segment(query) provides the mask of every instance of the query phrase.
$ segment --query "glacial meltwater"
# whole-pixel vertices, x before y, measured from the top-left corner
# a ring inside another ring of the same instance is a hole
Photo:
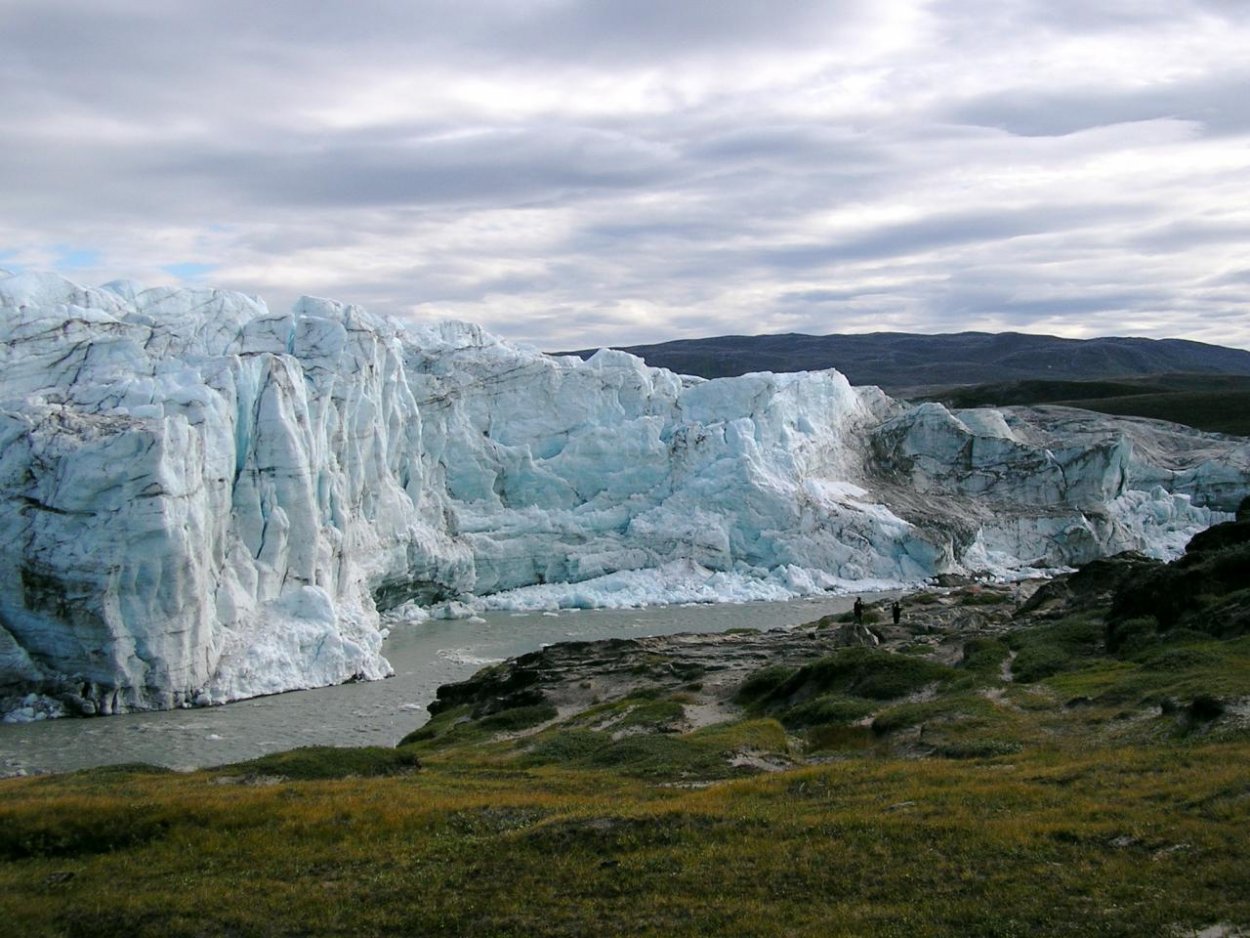
[[[142,762],[186,769],[223,764],[308,745],[392,745],[428,720],[425,705],[434,699],[438,685],[465,679],[484,666],[552,643],[692,632],[718,632],[737,627],[772,628],[798,625],[851,608],[853,596],[828,596],[781,603],[716,604],[552,613],[489,613],[483,621],[432,621],[395,627],[383,647],[396,675],[384,681],[354,683],[252,699],[217,707],[0,725],[0,775],[66,771],[115,763]]]

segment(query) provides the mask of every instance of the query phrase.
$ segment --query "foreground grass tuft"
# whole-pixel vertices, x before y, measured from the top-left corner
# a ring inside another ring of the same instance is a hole
[[[313,746],[265,756],[257,759],[225,766],[218,770],[220,775],[229,778],[278,778],[294,780],[334,779],[398,774],[413,771],[420,767],[419,759],[410,751],[380,747],[349,748]]]
[[[1182,935],[1216,923],[1250,923],[1250,885],[1245,876],[1250,795],[1244,772],[1250,743],[1230,742],[1171,747],[1120,747],[1081,752],[973,753],[938,760],[857,759],[692,789],[661,787],[602,768],[533,764],[508,770],[450,760],[416,774],[254,786],[217,784],[212,773],[95,778],[17,779],[0,784],[0,832],[39,848],[5,851],[0,873],[6,929],[21,935],[66,935],[85,931],[142,936],[335,934],[510,935]]]

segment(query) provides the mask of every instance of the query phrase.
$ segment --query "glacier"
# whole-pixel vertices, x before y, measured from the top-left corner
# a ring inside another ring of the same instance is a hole
[[[402,326],[352,305],[305,296],[288,313],[273,312],[258,298],[212,289],[147,288],[126,280],[88,288],[49,272],[0,276],[0,712],[88,714],[221,703],[251,696],[389,675],[381,640],[386,624],[423,615],[464,616],[487,609],[543,609],[756,599],[915,584],[945,572],[1009,576],[1077,564],[1126,549],[1173,557],[1192,533],[1224,518],[1250,489],[1250,442],[1152,421],[1112,418],[1057,407],[962,411],[895,401],[874,387],[853,387],[836,371],[701,380],[647,367],[631,355],[604,349],[585,362],[512,345],[463,322]]]

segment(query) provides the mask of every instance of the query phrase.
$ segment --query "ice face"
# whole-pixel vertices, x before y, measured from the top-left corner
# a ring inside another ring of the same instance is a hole
[[[1246,493],[1250,455],[1246,444],[1149,422],[1116,420],[1057,409],[951,412],[937,405],[907,407],[831,372],[688,381],[620,352],[603,351],[584,362],[515,347],[464,323],[444,322],[407,330],[352,306],[308,297],[280,315],[255,298],[214,290],[148,289],[129,281],[88,289],[50,274],[0,278],[0,693],[17,709],[33,692],[80,713],[212,702],[386,674],[378,615],[394,608],[535,608],[793,596],[824,589],[915,583],[942,571],[972,570],[1004,575],[1033,565],[1059,566],[1130,548],[1167,556]]]

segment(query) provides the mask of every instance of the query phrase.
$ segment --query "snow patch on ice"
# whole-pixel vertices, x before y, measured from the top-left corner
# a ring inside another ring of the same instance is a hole
[[[411,600],[403,605],[387,611],[381,615],[381,621],[391,628],[402,625],[418,625],[431,619],[431,612]]]
[[[711,570],[691,561],[678,561],[656,568],[616,572],[576,583],[545,584],[514,589],[478,598],[474,605],[485,611],[508,611],[535,612],[562,610],[644,608],[649,606],[730,602],[782,601],[831,592],[844,593],[854,590],[873,591],[903,587],[903,581],[886,579],[842,580],[793,566],[781,568],[762,576],[752,574]]]

